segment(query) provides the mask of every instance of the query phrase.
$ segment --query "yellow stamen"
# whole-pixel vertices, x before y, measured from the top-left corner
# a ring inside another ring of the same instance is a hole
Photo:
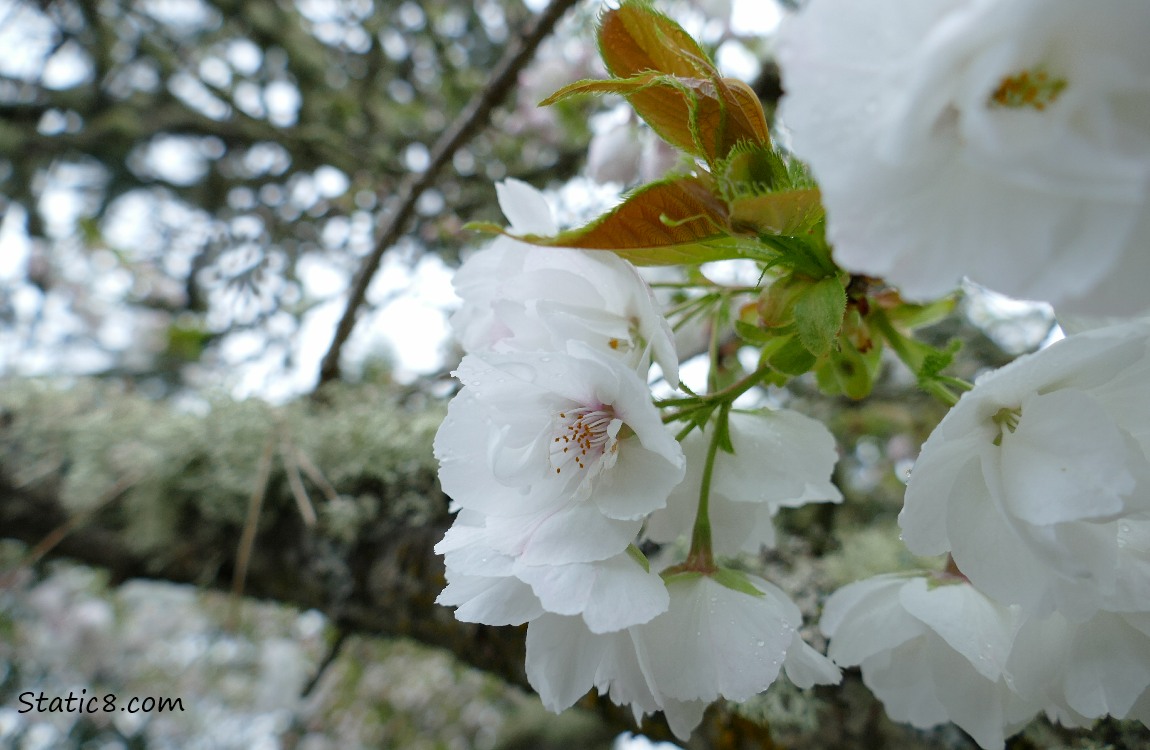
[[[1015,108],[1030,107],[1042,111],[1056,100],[1068,84],[1066,80],[1061,78],[1053,78],[1041,68],[1033,70],[1025,70],[1003,79],[996,90],[990,95],[989,106]]]

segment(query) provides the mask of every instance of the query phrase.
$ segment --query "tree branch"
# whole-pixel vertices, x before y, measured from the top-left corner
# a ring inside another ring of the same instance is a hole
[[[420,197],[434,182],[439,172],[461,147],[485,127],[492,111],[511,91],[519,73],[533,57],[535,51],[545,38],[550,35],[558,21],[578,0],[553,0],[522,35],[514,36],[484,89],[478,93],[434,145],[427,168],[421,172],[408,174],[397,188],[399,201],[386,217],[373,250],[365,259],[355,278],[344,313],[339,322],[332,342],[322,361],[317,388],[340,377],[340,353],[354,327],[358,311],[385,252],[401,237]]]

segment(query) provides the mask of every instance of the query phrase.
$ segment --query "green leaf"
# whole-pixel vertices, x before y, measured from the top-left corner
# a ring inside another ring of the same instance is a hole
[[[774,334],[759,327],[741,320],[734,320],[734,327],[736,334],[744,341],[749,344],[756,346],[762,346],[772,339]]]
[[[837,274],[838,269],[831,258],[831,251],[821,234],[821,220],[812,231],[804,235],[798,236],[763,234],[759,235],[759,242],[779,253],[781,257],[774,259],[776,264],[804,276],[817,279]]]
[[[719,568],[711,576],[713,580],[728,588],[741,593],[756,597],[764,597],[765,593],[754,586],[743,572],[727,568]]]
[[[798,376],[810,371],[815,364],[817,359],[796,337],[791,337],[768,358],[768,364],[775,370],[788,376]]]
[[[846,291],[837,277],[831,277],[820,280],[809,287],[797,300],[794,305],[794,317],[798,337],[803,346],[813,355],[820,356],[830,350],[841,327],[846,306]]]
[[[730,218],[732,227],[735,231],[753,233],[759,235],[798,235],[810,229],[824,216],[820,192],[813,188],[802,189],[736,197],[730,201]]]
[[[549,106],[574,96],[585,95],[613,94],[626,95],[651,84],[664,76],[654,72],[650,72],[623,79],[585,79],[566,85],[540,102],[538,106]]]
[[[718,167],[717,172],[725,195],[729,198],[753,195],[760,195],[775,191],[791,188],[788,166],[780,154],[768,143],[744,142],[735,147]]]
[[[936,379],[941,376],[941,372],[952,364],[956,354],[961,349],[963,342],[958,339],[953,339],[945,349],[932,349],[924,358],[921,366],[917,375],[920,380]]]

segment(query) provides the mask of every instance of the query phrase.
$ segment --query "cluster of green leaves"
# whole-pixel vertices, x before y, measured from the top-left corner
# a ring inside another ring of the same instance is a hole
[[[684,305],[685,314],[712,313],[712,329],[730,325],[738,339],[760,349],[759,369],[753,381],[780,384],[811,371],[824,393],[862,399],[872,391],[884,346],[888,345],[914,370],[924,388],[952,402],[952,388],[962,385],[941,374],[955,352],[935,349],[910,338],[907,331],[940,318],[954,306],[952,298],[929,306],[909,305],[878,280],[852,276],[835,265],[825,231],[825,214],[818,189],[803,165],[775,146],[763,108],[750,86],[722,75],[702,47],[674,21],[655,10],[647,0],[628,0],[600,17],[597,46],[611,78],[574,82],[544,100],[544,106],[586,93],[622,95],[657,135],[692,158],[692,169],[636,188],[611,211],[584,226],[547,237],[529,235],[518,238],[537,245],[612,251],[638,265],[680,265],[694,269],[709,261],[742,258],[759,262],[762,272],[753,299],[732,310],[733,296],[696,273],[689,274],[704,287],[698,302]],[[674,400],[693,424],[707,421],[716,404],[733,400],[731,388],[724,387],[700,401]]]

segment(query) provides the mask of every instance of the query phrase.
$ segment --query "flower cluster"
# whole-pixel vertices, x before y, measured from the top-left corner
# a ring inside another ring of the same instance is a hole
[[[795,153],[779,150],[761,104],[746,84],[724,76],[687,32],[643,0],[625,0],[599,17],[599,48],[609,78],[571,83],[545,101],[606,92],[623,96],[654,137],[687,154],[682,170],[627,192],[618,206],[584,226],[559,232],[541,195],[513,180],[497,187],[511,229],[462,265],[454,283],[463,303],[451,322],[466,354],[456,373],[462,385],[434,442],[441,478],[458,518],[441,543],[448,585],[439,598],[466,621],[527,625],[527,675],[546,706],[559,712],[593,688],[641,716],[662,710],[676,735],[688,737],[711,700],[743,700],[768,688],[783,671],[799,687],[838,682],[840,667],[856,667],[892,718],[924,728],[951,721],[992,749],[1040,713],[1074,728],[1104,716],[1150,720],[1150,319],[1119,320],[1072,336],[969,383],[948,374],[958,346],[937,348],[913,337],[913,329],[945,317],[962,279],[1087,314],[1130,315],[1145,310],[1150,269],[1150,58],[1140,32],[1150,24],[1150,4],[1128,0],[1088,8],[1070,0],[955,0],[948,2],[810,0],[784,25],[777,46],[786,93],[781,110]],[[909,480],[900,521],[906,545],[916,554],[946,556],[945,570],[885,575],[847,585],[829,597],[820,626],[830,640],[828,659],[802,641],[800,609],[777,586],[734,563],[775,544],[779,509],[843,499],[831,481],[836,442],[820,423],[787,409],[740,409],[755,388],[801,382],[833,397],[864,400],[880,378],[884,352],[898,357],[923,389],[953,407],[924,444]],[[709,365],[705,390],[679,372],[674,331],[697,325]],[[674,328],[631,263],[690,268],[659,281]],[[732,259],[751,272],[726,282],[710,262]],[[597,147],[589,168],[600,172],[606,166]]]
[[[1088,726],[1102,715],[1150,720],[1150,403],[1150,320],[1138,320],[1072,336],[983,377],[943,420],[924,445],[909,482],[900,522],[906,544],[916,554],[950,554],[951,572],[927,577],[883,576],[847,586],[829,597],[820,627],[833,639],[828,655],[841,666],[860,665],[865,681],[894,718],[925,728],[949,720],[965,729],[985,748],[996,748],[1040,711],[1068,727]]]
[[[1051,302],[1061,311],[1130,316],[1148,308],[1150,209],[1150,56],[1136,29],[1150,26],[1150,5],[1120,1],[1089,9],[1068,0],[969,0],[928,4],[894,0],[859,5],[842,0],[812,0],[780,31],[779,54],[787,94],[781,110],[799,156],[808,160],[822,190],[834,259],[843,268],[893,283],[904,298],[926,301],[951,293],[963,277],[1015,296]],[[1150,719],[1150,320],[1135,319],[1079,333],[978,379],[928,438],[910,476],[900,522],[907,547],[919,555],[949,555],[947,573],[878,577],[847,586],[830,597],[821,624],[836,664],[861,667],[863,678],[893,718],[924,728],[952,720],[984,747],[996,747],[1039,712],[1067,726],[1087,726],[1098,717]]]
[[[437,601],[455,608],[459,620],[497,625],[528,624],[526,671],[547,707],[562,711],[592,688],[634,708],[636,718],[661,709],[677,736],[688,737],[707,704],[721,697],[740,701],[768,688],[782,668],[799,687],[838,681],[838,669],[801,640],[799,608],[780,590],[765,580],[714,565],[708,540],[703,556],[657,571],[637,547],[644,539],[669,543],[692,530],[709,439],[705,429],[692,432],[683,446],[663,423],[646,380],[653,363],[665,381],[676,386],[678,365],[670,329],[636,270],[614,254],[558,248],[537,249],[503,236],[463,264],[454,282],[463,304],[451,321],[466,354],[455,374],[464,386],[451,403],[434,445],[442,485],[459,516],[436,550],[444,556],[448,584]],[[791,411],[731,413],[729,427],[734,454],[724,454],[731,480],[715,484],[710,520],[720,550],[751,549],[774,541],[771,517],[779,507],[842,499],[828,480],[836,458],[833,438],[819,424]],[[555,233],[546,200],[527,185],[509,179],[497,186],[500,202],[516,233]]]

